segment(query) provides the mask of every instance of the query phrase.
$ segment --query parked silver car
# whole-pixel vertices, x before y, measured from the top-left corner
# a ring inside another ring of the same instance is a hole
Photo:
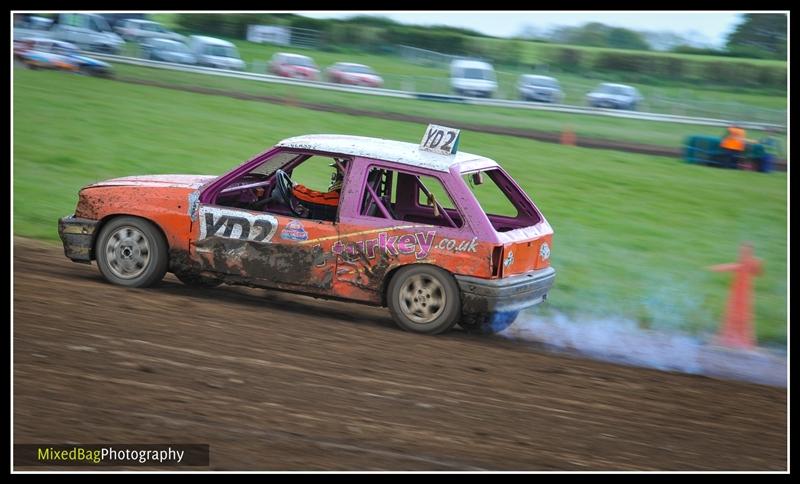
[[[598,86],[595,90],[587,94],[586,99],[588,105],[594,107],[631,110],[635,110],[643,98],[635,87],[620,84],[604,83]]]
[[[541,75],[521,75],[518,84],[518,91],[520,99],[527,101],[554,103],[562,103],[564,96],[559,83],[555,78]]]
[[[192,53],[187,45],[177,40],[155,38],[143,41],[141,45],[141,54],[142,58],[159,61],[186,64],[197,64],[196,56]]]

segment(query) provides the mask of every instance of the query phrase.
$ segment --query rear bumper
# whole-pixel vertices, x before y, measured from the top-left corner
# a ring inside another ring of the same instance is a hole
[[[540,303],[545,299],[555,280],[555,269],[549,266],[548,268],[506,278],[489,280],[465,276],[455,276],[461,291],[462,305],[462,313],[468,314],[492,312],[517,311]]]
[[[93,245],[96,228],[99,222],[94,220],[78,218],[73,215],[60,218],[58,225],[58,232],[63,244],[66,257],[76,262],[90,262],[93,258]]]

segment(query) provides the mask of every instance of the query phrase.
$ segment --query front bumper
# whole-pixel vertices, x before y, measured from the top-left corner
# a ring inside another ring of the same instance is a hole
[[[93,249],[93,245],[96,228],[99,222],[95,220],[75,217],[73,214],[59,219],[58,232],[63,244],[66,257],[75,262],[81,262],[88,263],[94,258]]]
[[[455,275],[456,279],[461,291],[462,307],[462,313],[467,314],[494,312],[517,311],[540,303],[545,299],[555,280],[555,269],[549,266],[548,268],[506,278],[489,280],[466,276]]]

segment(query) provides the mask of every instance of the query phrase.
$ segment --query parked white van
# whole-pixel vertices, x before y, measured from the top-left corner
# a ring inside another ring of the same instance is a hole
[[[497,89],[497,84],[495,72],[492,66],[485,62],[470,60],[456,60],[451,63],[450,76],[451,87],[456,94],[468,96],[487,97],[493,96]]]
[[[227,41],[210,37],[194,35],[190,37],[189,46],[192,53],[196,56],[198,65],[223,69],[236,70],[245,70],[245,62],[241,58],[235,45]]]

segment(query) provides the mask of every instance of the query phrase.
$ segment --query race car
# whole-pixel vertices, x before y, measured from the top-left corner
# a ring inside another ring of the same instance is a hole
[[[28,38],[14,42],[14,59],[23,66],[32,69],[49,69],[64,70],[93,76],[108,77],[112,75],[112,68],[109,64],[81,54],[78,48],[73,44],[47,38]]]
[[[221,176],[159,175],[116,178],[82,187],[75,212],[59,220],[58,229],[67,257],[76,262],[95,263],[109,282],[132,288],[156,285],[169,270],[186,285],[211,288],[222,283],[268,288],[387,307],[399,327],[416,333],[439,334],[459,325],[466,330],[482,333],[498,332],[512,324],[520,310],[544,301],[553,284],[556,272],[550,265],[553,230],[539,209],[499,163],[483,156],[458,151],[460,131],[430,124],[419,144],[367,137],[324,134],[287,138]],[[317,202],[303,195],[314,191],[300,184],[323,179],[329,169],[340,183]],[[500,213],[487,213],[482,208],[487,202],[507,208]]]

